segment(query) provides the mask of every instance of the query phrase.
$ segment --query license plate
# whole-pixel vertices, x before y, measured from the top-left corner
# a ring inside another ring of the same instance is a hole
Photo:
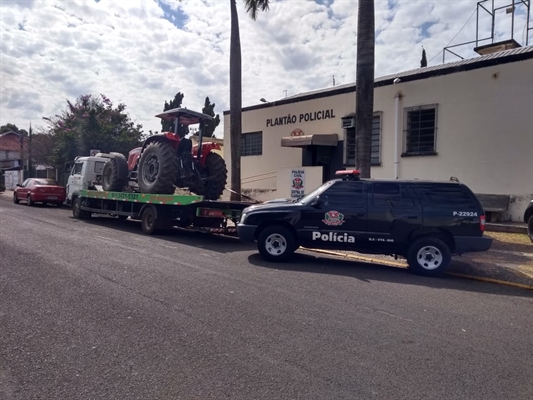
[[[48,196],[48,199],[51,200],[57,200],[57,196]]]

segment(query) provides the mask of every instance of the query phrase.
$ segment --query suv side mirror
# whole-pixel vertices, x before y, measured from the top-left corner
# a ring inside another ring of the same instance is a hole
[[[315,197],[315,198],[311,204],[314,208],[321,208],[323,206],[324,202],[323,198],[322,200],[319,194],[318,196]]]

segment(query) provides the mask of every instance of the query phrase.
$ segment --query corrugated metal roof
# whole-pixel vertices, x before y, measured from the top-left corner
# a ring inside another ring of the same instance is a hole
[[[490,54],[469,59],[427,67],[410,70],[375,78],[376,85],[397,78],[405,78],[409,77],[416,78],[417,76],[424,77],[429,74],[435,72],[434,76],[440,75],[437,73],[455,69],[460,70],[462,67],[479,65],[480,69],[488,60],[502,60],[512,56],[531,53],[531,57],[525,58],[533,58],[533,46],[527,46],[503,51]],[[305,96],[351,88],[355,88],[355,82],[300,93],[279,100],[282,101],[289,100]]]

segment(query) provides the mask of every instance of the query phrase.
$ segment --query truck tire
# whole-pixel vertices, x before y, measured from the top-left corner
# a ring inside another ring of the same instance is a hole
[[[292,232],[288,229],[282,226],[277,225],[265,228],[259,235],[257,242],[258,251],[267,261],[279,262],[288,260],[293,254],[297,247],[295,238]]]
[[[128,177],[128,168],[126,158],[122,154],[118,153],[111,153],[115,156],[108,160],[104,166],[102,173],[102,187],[104,191],[122,192],[123,188],[127,185]]]
[[[409,267],[412,271],[419,275],[428,276],[438,276],[442,274],[448,266],[451,261],[451,253],[448,245],[440,238],[427,236],[429,237],[422,237],[414,241],[410,246],[407,252],[407,259]]]
[[[143,232],[147,234],[152,234],[156,231],[157,223],[157,216],[156,212],[153,207],[146,207],[142,213],[141,220],[141,224]]]
[[[76,219],[87,219],[91,217],[92,213],[81,209],[81,199],[77,197],[77,198],[74,199],[72,206],[73,217]]]
[[[172,147],[167,141],[160,140],[148,144],[142,153],[139,161],[138,172],[138,183],[141,193],[173,194],[175,190],[174,183],[178,174],[178,161],[175,152]]]
[[[210,200],[215,200],[219,199],[223,192],[227,182],[227,168],[224,160],[218,153],[210,152],[206,157],[206,161],[204,166],[199,168],[202,178],[206,179],[205,184],[200,186],[193,186],[190,188],[193,193],[204,196],[205,199]]]

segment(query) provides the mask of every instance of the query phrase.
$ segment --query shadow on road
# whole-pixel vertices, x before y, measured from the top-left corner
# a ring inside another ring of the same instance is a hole
[[[414,274],[407,269],[338,258],[334,256],[316,255],[311,253],[298,251],[290,262],[284,263],[274,263],[266,261],[257,253],[249,256],[248,261],[253,265],[263,268],[318,274],[338,275],[356,279],[360,281],[370,283],[374,281],[392,282],[398,284],[424,286],[435,289],[448,289],[489,294],[493,294],[533,298],[533,291],[529,290],[476,281],[447,275],[439,277],[423,277]]]
[[[152,235],[148,235],[142,232],[141,224],[139,221],[127,220],[123,221],[112,217],[100,216],[84,220],[77,220],[71,217],[75,221],[131,234],[147,237],[153,237],[168,242],[197,248],[201,248],[220,253],[231,253],[245,251],[250,251],[256,249],[255,245],[242,242],[236,237],[197,232],[178,228],[175,228],[169,231],[165,231]]]

